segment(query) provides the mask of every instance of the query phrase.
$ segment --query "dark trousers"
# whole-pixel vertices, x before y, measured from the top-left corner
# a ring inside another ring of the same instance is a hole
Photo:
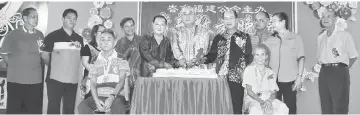
[[[7,114],[42,114],[43,93],[43,83],[35,84],[20,84],[11,82],[7,82],[7,90],[8,94],[7,101],[7,109],[6,107]],[[23,106],[24,108],[21,107]]]
[[[96,104],[92,96],[82,101],[78,106],[79,115],[80,114],[95,114],[94,110],[95,111],[97,109]],[[125,114],[126,112],[126,106],[124,105],[125,103],[125,98],[122,96],[117,96],[117,97],[112,104],[110,108],[110,109],[111,114]],[[104,102],[108,98],[100,97],[98,98]]]
[[[289,114],[296,114],[297,108],[296,103],[296,99],[297,101],[296,96],[297,92],[292,90],[293,87],[292,86],[294,85],[294,81],[290,82],[277,82],[278,88],[279,86],[279,91],[277,93],[277,99],[281,100],[282,101],[286,104],[289,109]]]
[[[323,66],[320,71],[319,76],[319,89],[321,104],[322,114],[348,114],[349,99],[350,79],[349,70],[347,66],[345,66],[339,67],[341,66],[333,67],[329,67]]]
[[[242,87],[242,83],[238,83],[230,81],[228,81],[230,91],[231,95],[232,101],[233,106],[234,114],[242,114],[243,101],[244,93],[244,88]]]
[[[77,84],[65,83],[60,82],[52,79],[48,79],[46,83],[47,83],[48,102],[48,109],[47,113],[50,114],[60,114],[60,112],[61,98],[63,101],[63,114],[74,114],[74,110],[76,97],[77,88]]]

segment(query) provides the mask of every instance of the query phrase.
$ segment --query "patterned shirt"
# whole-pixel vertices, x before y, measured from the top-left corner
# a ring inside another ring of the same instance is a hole
[[[216,63],[216,71],[219,75],[219,76],[227,78],[228,80],[233,82],[240,83],[242,82],[242,75],[243,71],[247,65],[251,63],[252,59],[252,53],[251,55],[252,50],[251,41],[249,35],[243,32],[239,31],[229,35],[231,34],[220,34],[216,35],[212,43],[211,48],[208,54],[205,56],[206,58],[205,64],[212,63]]]
[[[179,60],[182,59],[186,59],[186,61],[190,61],[192,59],[197,58],[195,57],[199,54],[205,55],[208,51],[209,41],[209,33],[206,28],[198,26],[194,26],[194,27],[190,29],[185,27],[181,27],[177,28],[174,29],[172,38],[173,42],[173,50],[175,58]]]
[[[120,58],[119,57],[115,50],[113,50],[113,53],[107,59],[101,54],[104,52],[100,52],[99,55],[94,63],[96,69],[91,70],[90,73],[91,74],[90,77],[96,77],[97,80],[96,85],[98,96],[105,97],[107,97],[114,93],[115,88],[119,81],[119,73],[122,72],[128,72],[125,74],[130,74],[128,73],[130,70],[129,65],[127,61]]]

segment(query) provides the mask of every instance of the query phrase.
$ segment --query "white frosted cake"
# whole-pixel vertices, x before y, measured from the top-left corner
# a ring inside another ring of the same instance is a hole
[[[191,78],[218,78],[216,73],[215,70],[216,69],[199,69],[195,68],[187,69],[180,68],[178,69],[157,69],[155,73],[154,72],[153,77],[174,77]]]

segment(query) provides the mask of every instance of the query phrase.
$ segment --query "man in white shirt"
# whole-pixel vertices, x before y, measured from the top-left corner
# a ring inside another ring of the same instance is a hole
[[[349,94],[350,80],[349,69],[357,59],[358,55],[353,39],[349,32],[342,30],[336,25],[336,21],[340,19],[336,15],[335,11],[328,10],[323,13],[323,16],[321,22],[325,29],[318,37],[317,41],[318,47],[318,54],[317,52],[318,63],[322,65],[319,76],[319,90],[321,102],[322,114],[348,114],[349,98]]]

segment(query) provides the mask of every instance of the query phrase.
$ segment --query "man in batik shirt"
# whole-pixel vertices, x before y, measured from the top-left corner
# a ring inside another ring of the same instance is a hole
[[[222,17],[224,20],[226,31],[215,36],[209,52],[205,57],[205,64],[216,62],[216,71],[220,77],[226,78],[228,81],[232,99],[234,114],[241,114],[242,112],[244,89],[242,86],[242,74],[246,66],[251,63],[252,55],[251,53],[252,51],[251,41],[249,35],[243,32],[237,30],[236,22],[237,14],[235,11],[230,10],[224,12]]]
[[[202,57],[203,56],[207,53],[209,45],[209,33],[208,28],[204,27],[204,25],[200,24],[195,24],[195,11],[193,7],[187,6],[182,9],[180,13],[181,22],[173,28],[172,35],[173,44],[172,45],[175,58],[179,60],[181,62],[186,62],[187,66],[188,67],[189,67],[193,66],[193,62],[194,60],[198,55]]]

